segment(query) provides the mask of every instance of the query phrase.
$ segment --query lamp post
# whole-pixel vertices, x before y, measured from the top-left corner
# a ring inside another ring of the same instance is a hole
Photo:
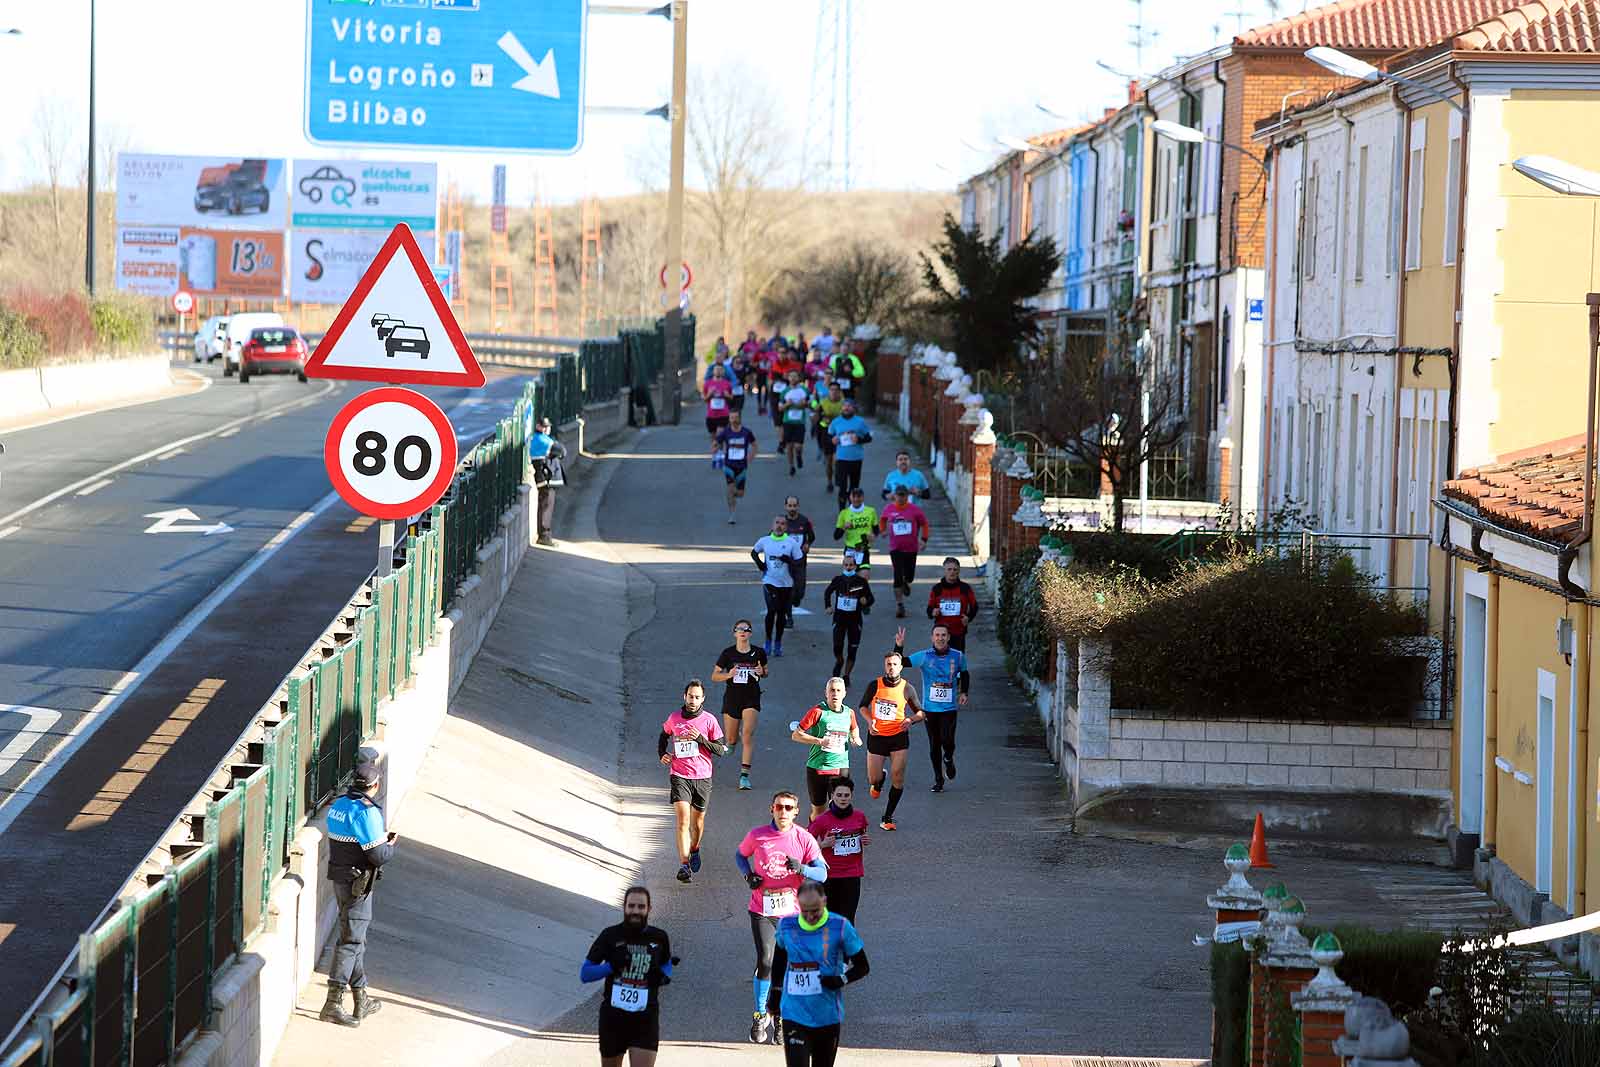
[[[96,173],[95,38],[95,0],[89,0],[89,72],[88,105],[87,161],[86,260],[86,285],[89,297],[93,299],[95,292],[95,261]]]
[[[1332,47],[1319,46],[1308,49],[1304,54],[1306,58],[1340,76],[1371,83],[1388,81],[1407,86],[1448,104],[1462,114],[1466,114],[1466,108],[1448,95],[1425,83],[1376,68],[1371,64]]]

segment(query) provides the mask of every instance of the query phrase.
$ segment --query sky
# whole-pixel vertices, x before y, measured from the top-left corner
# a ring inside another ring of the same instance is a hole
[[[1141,71],[1151,73],[1272,18],[1263,0],[988,0],[832,0],[851,9],[852,131],[849,168],[855,187],[948,190],[1000,154],[995,135],[1027,136],[1091,117],[1126,102],[1126,79],[1097,67],[1097,61],[1131,74],[1138,64],[1131,25],[1141,7],[1147,36]],[[555,203],[638,191],[665,138],[666,123],[647,117],[589,115],[581,151],[572,157],[417,152],[403,149],[337,151],[304,139],[303,105],[306,5],[319,0],[100,0],[96,14],[98,132],[133,151],[168,154],[433,160],[468,193],[486,199],[494,162],[509,165],[508,200],[527,204],[537,191]],[[52,103],[77,120],[75,143],[81,156],[87,122],[89,0],[0,0],[0,189],[15,189],[39,178],[34,116]],[[689,0],[690,72],[728,62],[745,62],[776,96],[796,142],[803,145],[812,101],[814,55],[821,0]],[[587,60],[588,103],[653,108],[669,98],[672,30],[662,18],[591,14]],[[1042,99],[1072,121],[1056,120],[1034,107]],[[1283,11],[1300,11],[1301,0],[1284,0]]]

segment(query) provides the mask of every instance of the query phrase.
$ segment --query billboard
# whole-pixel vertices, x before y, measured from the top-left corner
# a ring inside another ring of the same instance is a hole
[[[505,233],[507,229],[507,167],[503,164],[496,164],[493,169],[492,186],[491,231],[495,233]]]
[[[342,304],[350,295],[389,235],[385,232],[296,229],[292,234],[289,287],[290,299],[296,302]],[[419,244],[426,249],[435,245],[435,235],[431,229],[415,235]]]
[[[296,229],[372,229],[386,233],[402,222],[419,234],[436,230],[437,194],[437,165],[430,163],[372,162],[351,160],[295,160],[290,188],[290,225]]]
[[[228,230],[183,226],[118,226],[116,249],[116,288],[146,296],[169,297],[182,287],[196,296],[250,297],[274,299],[282,297],[284,281],[284,238],[281,232]]]
[[[239,227],[255,230],[282,230],[286,224],[286,161],[281,159],[175,156],[119,153],[117,168],[117,223],[121,226],[190,226],[214,229]]]

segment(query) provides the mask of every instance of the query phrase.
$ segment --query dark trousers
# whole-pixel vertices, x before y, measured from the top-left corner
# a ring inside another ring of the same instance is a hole
[[[933,768],[936,780],[942,781],[944,776],[942,760],[953,759],[956,746],[957,710],[928,712],[925,722],[929,744],[930,762]]]
[[[555,487],[547,486],[536,487],[537,497],[537,517],[536,532],[539,539],[552,538],[553,516],[556,492]]]
[[[766,612],[764,621],[766,638],[770,640],[774,639],[774,629],[776,629],[776,642],[781,643],[790,608],[792,588],[780,587],[767,584],[763,584]]]
[[[862,636],[862,616],[857,613],[839,613],[836,609],[833,628],[834,673],[837,675],[855,660]]]
[[[355,897],[350,883],[334,882],[334,888],[338,905],[337,942],[329,975],[329,984],[364,989],[368,985],[364,970],[364,958],[367,934],[372,916],[372,892],[360,898]]]
[[[784,1026],[785,1067],[834,1067],[840,1042],[841,1028],[839,1024],[823,1027],[812,1028],[785,1021]]]
[[[842,508],[848,501],[850,489],[860,487],[863,461],[835,458],[835,482],[837,489],[837,498]]]
[[[628,417],[628,425],[633,426],[639,425],[635,409],[641,407],[645,408],[645,414],[644,425],[654,425],[657,421],[652,389],[646,386],[634,386],[630,392],[630,403]]]
[[[860,900],[862,879],[859,875],[852,877],[830,877],[825,884],[828,912],[842,916],[854,924]]]
[[[806,587],[807,573],[807,562],[803,560],[796,563],[792,562],[789,566],[789,572],[793,582],[790,604],[792,619],[792,607],[801,605]]]

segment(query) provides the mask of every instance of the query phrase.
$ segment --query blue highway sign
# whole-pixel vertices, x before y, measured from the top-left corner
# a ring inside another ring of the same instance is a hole
[[[385,146],[572,154],[582,143],[587,5],[585,0],[308,0],[305,124],[308,139],[319,144]]]

